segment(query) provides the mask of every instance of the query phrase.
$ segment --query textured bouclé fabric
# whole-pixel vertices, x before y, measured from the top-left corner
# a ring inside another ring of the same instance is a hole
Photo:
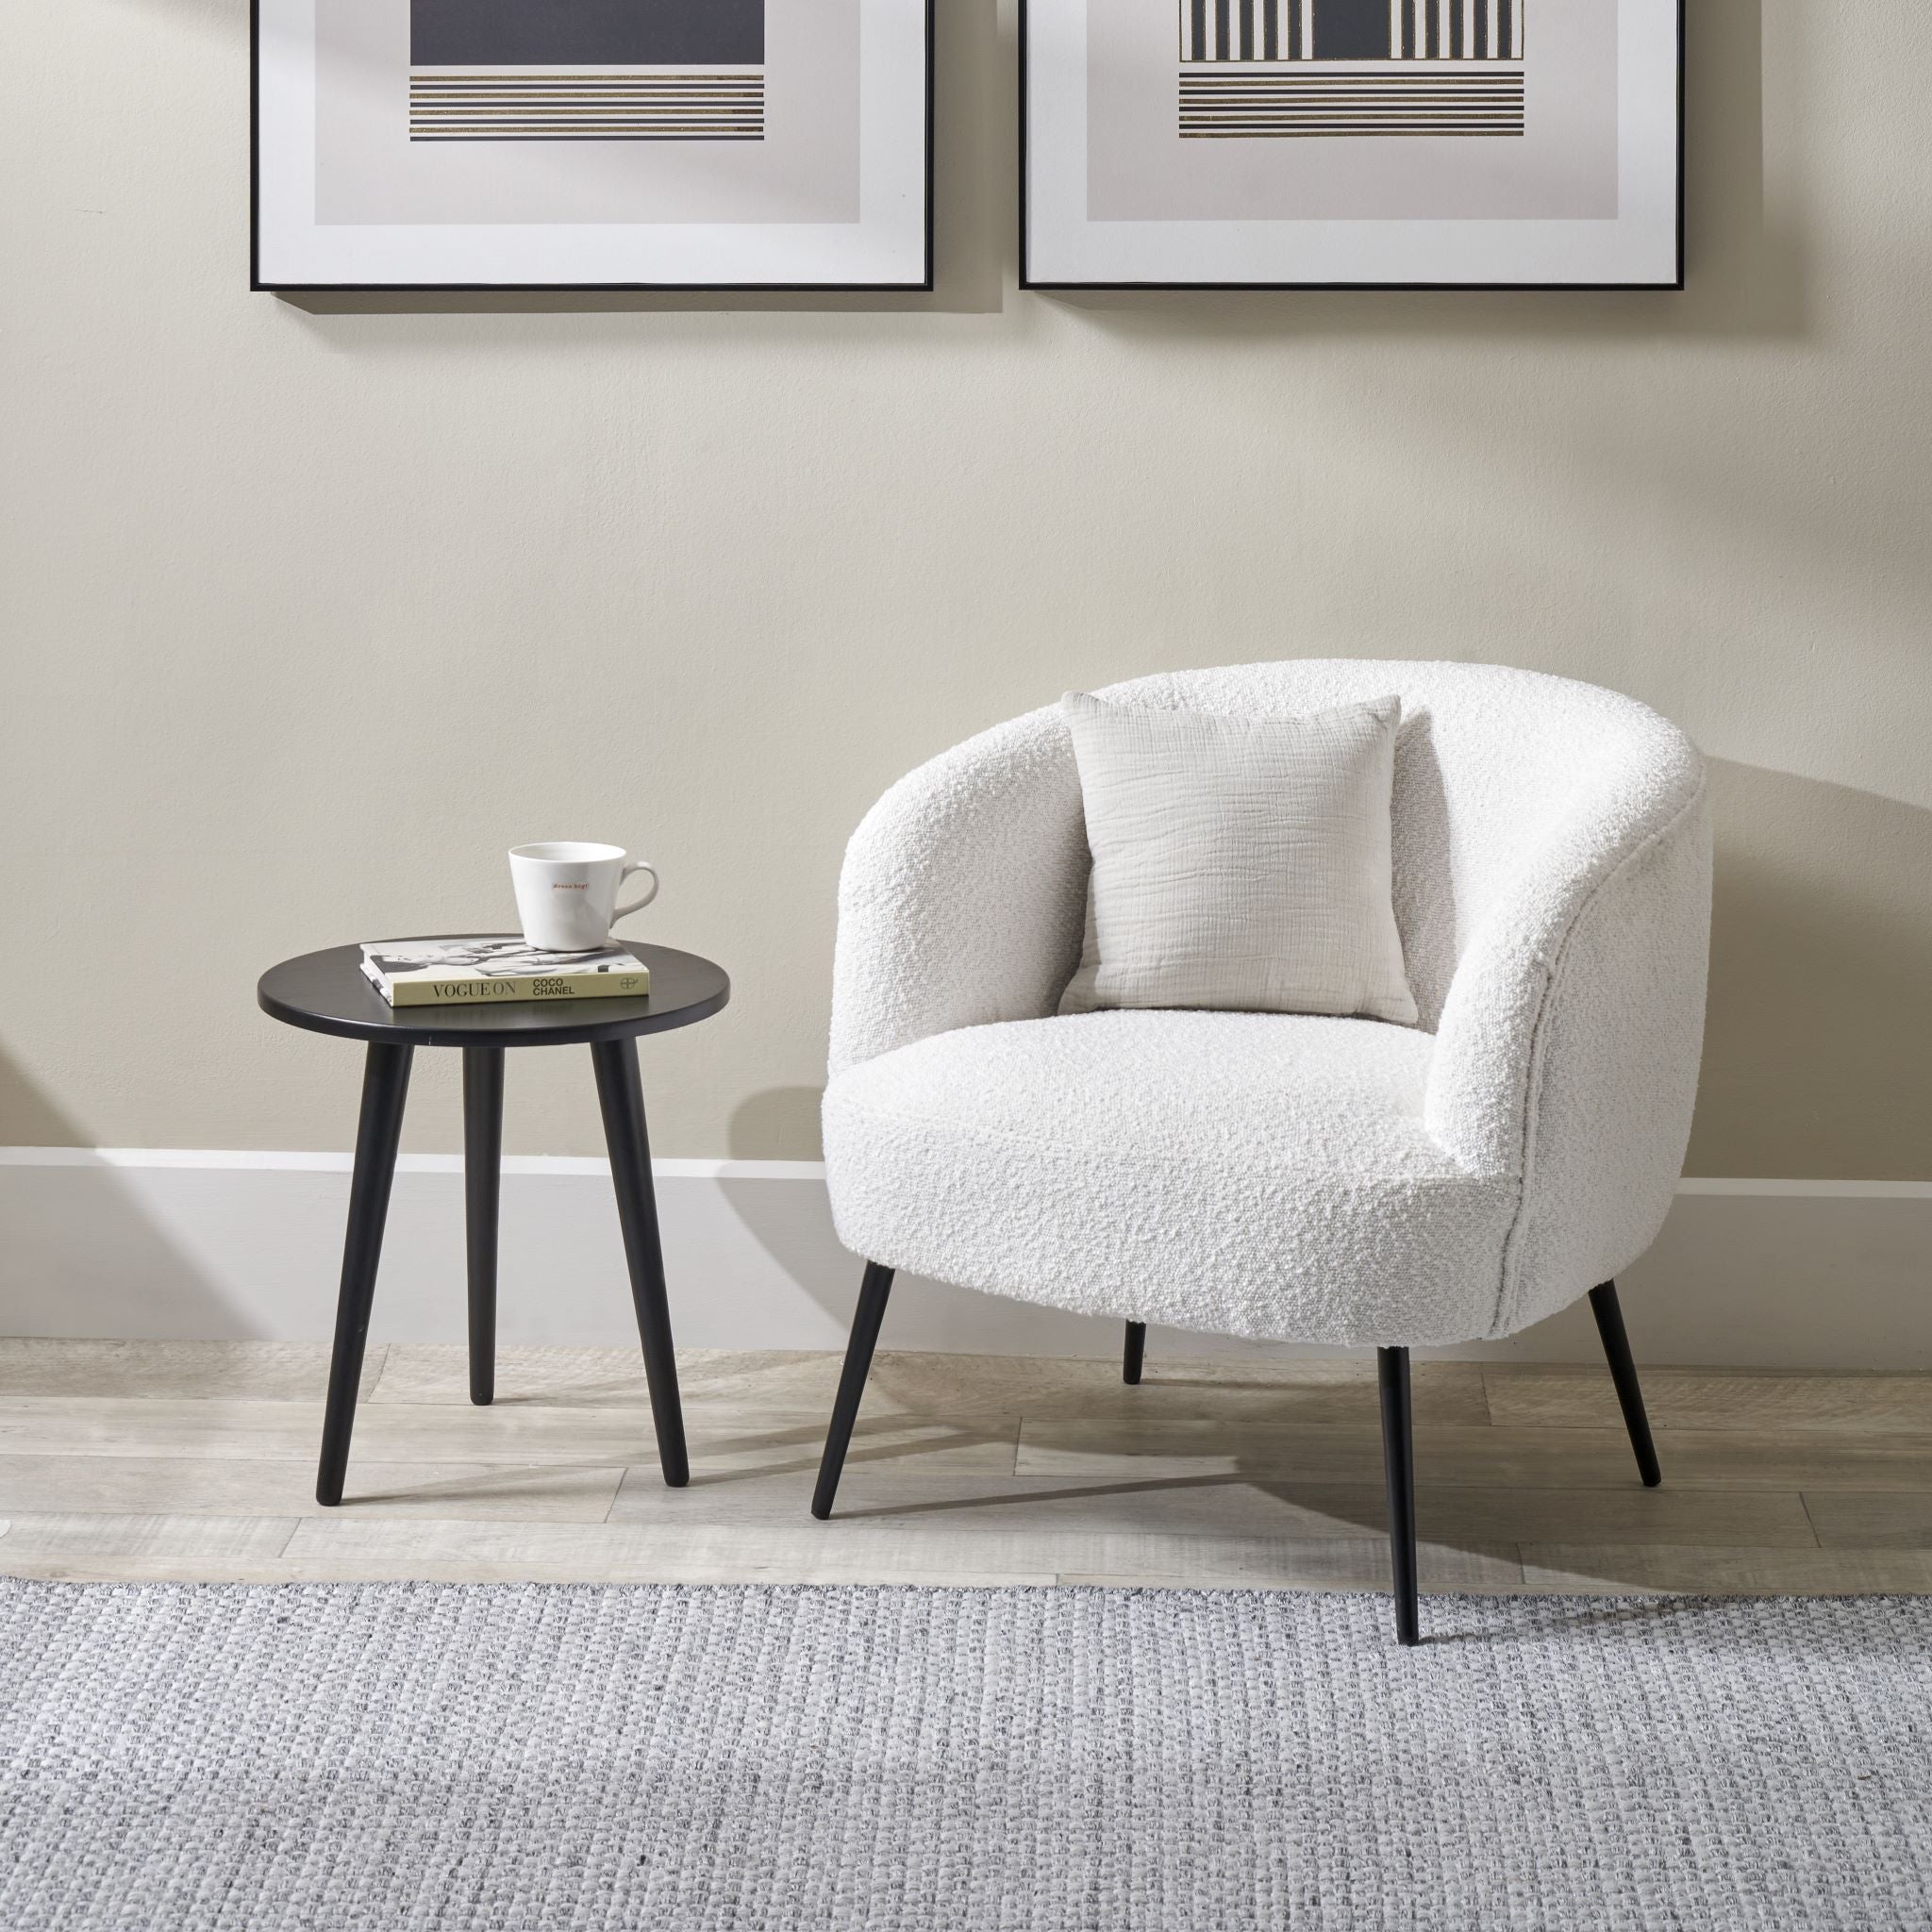
[[[1430,1136],[1421,1119],[1434,1041],[1425,1034],[1371,1022],[1299,1016],[1119,1011],[950,1031],[860,1065],[841,1077],[824,1106],[825,1152],[842,1229],[891,1230],[893,1266],[1031,1301],[1233,1335],[1344,1341],[1307,1302],[1310,1283],[1345,1282],[1348,1323],[1421,1342],[1464,1340],[1472,1280],[1493,1289],[1497,1259],[1515,1215],[1517,1190],[1507,1179],[1468,1177]],[[1159,1257],[1184,1258],[1185,1275],[1154,1273]],[[1364,1231],[1373,1231],[1374,1269],[1364,1270]]]
[[[1391,808],[1393,752],[1400,705],[1393,697],[1284,721],[1134,709],[1072,692],[1063,701],[1079,771],[1091,874],[1081,964],[1058,1005],[1062,1015],[1109,1008],[1182,1008],[1369,1017],[1407,1025],[1416,1020],[1392,908]]]
[[[1583,684],[1493,666],[1300,660],[1143,678],[1098,694],[1136,708],[1284,718],[1396,694],[1403,707],[1392,789],[1393,901],[1418,1028],[1280,1015],[1157,1012],[1050,1017],[1079,959],[1090,869],[1075,755],[1058,708],[1032,713],[960,745],[892,787],[853,837],[841,882],[824,1147],[834,1218],[847,1246],[884,1264],[1055,1306],[1236,1335],[1350,1343],[1444,1343],[1507,1334],[1560,1307],[1637,1258],[1663,1223],[1687,1141],[1701,1040],[1709,908],[1709,827],[1701,758],[1683,733],[1636,701]]]

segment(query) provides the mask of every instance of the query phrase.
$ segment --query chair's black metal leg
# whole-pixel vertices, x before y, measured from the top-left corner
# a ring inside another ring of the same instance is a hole
[[[1144,1357],[1146,1324],[1128,1321],[1125,1324],[1123,1362],[1123,1381],[1128,1385],[1138,1385],[1141,1381]]]
[[[463,1049],[464,1157],[468,1291],[470,1395],[473,1403],[484,1407],[493,1401],[498,1235],[505,1056],[503,1048],[476,1047]]]
[[[367,1052],[316,1491],[317,1502],[330,1507],[341,1502],[375,1282],[406,1101],[413,1050],[410,1046],[371,1043]]]
[[[648,1138],[634,1041],[593,1042],[591,1051],[643,1357],[663,1480],[674,1489],[688,1484],[689,1468],[650,1161]]]
[[[876,1263],[867,1262],[811,1506],[811,1515],[820,1520],[829,1518],[887,1306],[894,1271]]]
[[[1378,1367],[1389,1513],[1391,1555],[1397,1640],[1404,1646],[1420,1642],[1409,1355],[1407,1347],[1379,1347]]]
[[[1659,1486],[1661,1473],[1614,1282],[1605,1282],[1590,1291],[1590,1300],[1642,1482],[1647,1488]]]

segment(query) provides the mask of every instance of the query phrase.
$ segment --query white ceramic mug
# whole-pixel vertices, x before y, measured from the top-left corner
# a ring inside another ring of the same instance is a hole
[[[608,944],[611,924],[641,909],[656,896],[659,882],[653,867],[643,861],[629,861],[625,849],[609,844],[572,841],[542,841],[510,848],[508,858],[524,936],[530,947],[548,952],[571,953],[591,951]],[[648,874],[649,890],[628,905],[617,906],[615,897],[622,881],[635,872]]]

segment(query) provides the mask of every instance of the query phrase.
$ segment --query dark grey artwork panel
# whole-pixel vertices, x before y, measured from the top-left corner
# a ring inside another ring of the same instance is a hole
[[[1192,63],[1303,61],[1356,62],[1408,59],[1519,60],[1524,55],[1523,0],[1179,0],[1181,59]]]
[[[1324,0],[1314,10],[1314,58],[1318,59],[1355,60],[1387,59],[1401,51],[1391,45],[1391,11],[1387,0]]]
[[[410,0],[412,66],[489,66],[760,64],[764,59],[764,0]]]

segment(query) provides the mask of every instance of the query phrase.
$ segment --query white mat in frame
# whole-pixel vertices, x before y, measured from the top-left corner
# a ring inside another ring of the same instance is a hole
[[[1521,0],[1515,32],[1479,58],[1453,0],[1285,0],[1307,42],[1264,41],[1269,0],[1206,0],[1197,25],[1185,0],[1022,0],[1021,278],[1023,287],[1680,287],[1682,283],[1682,0],[1618,0],[1595,8]],[[1491,80],[1521,75],[1526,108],[1524,130],[1331,128],[1259,125],[1213,141],[1183,124],[1183,90],[1246,80],[1254,101],[1302,100],[1311,88],[1424,86],[1466,94],[1480,67]],[[1458,38],[1415,40],[1414,11],[1449,6]],[[1383,25],[1379,52],[1357,30],[1372,16]]]
[[[768,0],[762,61],[696,59],[682,65],[758,77],[763,110],[757,141],[580,138],[443,142],[411,139],[411,10],[390,0],[254,0],[252,286],[265,290],[569,288],[760,289],[925,289],[931,286],[931,0]],[[581,84],[663,79],[677,63],[575,61],[559,46],[558,59],[508,68],[486,58],[473,65],[497,81],[513,73]]]

